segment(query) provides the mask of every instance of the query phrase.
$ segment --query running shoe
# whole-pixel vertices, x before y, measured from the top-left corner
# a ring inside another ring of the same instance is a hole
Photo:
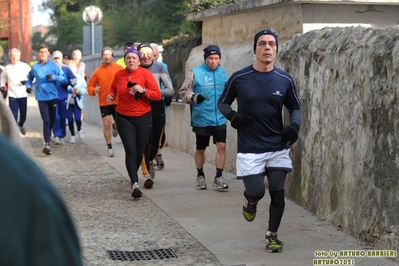
[[[249,222],[251,222],[255,219],[256,215],[257,201],[255,202],[251,202],[244,198],[243,211],[243,215],[245,219]]]
[[[79,136],[81,140],[85,138],[85,136],[82,130],[79,131]]]
[[[207,188],[206,185],[205,180],[205,176],[201,175],[199,177],[198,175],[196,180],[197,186],[196,185],[197,190],[205,190]]]
[[[273,235],[270,233],[269,233],[265,235],[266,242],[265,240],[265,242],[266,248],[268,252],[273,253],[281,252],[284,244],[282,241],[278,240],[277,235]]]
[[[222,176],[215,178],[213,184],[212,184],[215,188],[216,186],[218,190],[221,189],[229,189],[228,185],[227,184],[223,178]]]
[[[118,133],[117,128],[113,127],[112,129],[112,133],[113,137],[117,137],[118,135]]]
[[[156,165],[158,169],[163,169],[164,167],[164,162],[162,158],[162,154],[157,154],[155,159],[156,161]]]
[[[59,137],[55,137],[54,140],[54,145],[60,145],[60,138]]]
[[[51,155],[51,146],[49,144],[45,144],[43,150],[41,151],[47,155]]]
[[[114,152],[112,148],[108,148],[107,156],[110,157],[114,157]]]
[[[71,136],[71,138],[69,142],[72,144],[75,144],[76,142],[76,137],[75,136]]]
[[[20,126],[20,133],[23,135],[27,134],[26,133],[26,129],[22,126]]]
[[[132,189],[133,191],[131,195],[134,199],[138,199],[138,198],[142,197],[142,192],[140,191],[140,187],[138,183],[136,182],[132,185]]]
[[[154,182],[150,174],[143,177],[147,178],[146,179],[144,183],[144,187],[148,189],[153,187]]]

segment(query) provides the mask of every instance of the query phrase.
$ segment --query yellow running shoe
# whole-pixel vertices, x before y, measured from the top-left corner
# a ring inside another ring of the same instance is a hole
[[[256,215],[256,210],[258,201],[254,202],[251,202],[246,199],[248,198],[244,198],[243,211],[244,218],[249,222],[251,222],[255,219]]]
[[[273,253],[281,252],[284,244],[282,241],[278,240],[277,235],[273,235],[269,233],[265,235],[266,241],[266,248],[268,252]]]

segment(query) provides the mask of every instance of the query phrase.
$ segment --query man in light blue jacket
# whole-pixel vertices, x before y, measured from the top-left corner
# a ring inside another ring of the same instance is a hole
[[[179,92],[182,101],[191,105],[191,124],[193,131],[196,135],[196,150],[194,157],[197,170],[197,189],[202,190],[206,189],[205,175],[203,171],[203,167],[205,160],[205,149],[209,145],[210,137],[213,136],[213,143],[216,144],[217,150],[215,163],[216,167],[216,175],[212,184],[215,187],[219,190],[225,190],[229,188],[222,175],[226,157],[226,126],[227,120],[219,111],[217,107],[217,103],[220,96],[228,79],[227,72],[220,65],[221,53],[219,47],[215,45],[208,45],[204,50],[204,62],[199,66],[195,67],[190,71]]]
[[[54,62],[49,59],[50,51],[48,45],[41,45],[38,50],[38,57],[39,61],[33,65],[31,70],[28,76],[28,80],[26,85],[28,94],[32,92],[33,79],[36,81],[35,97],[38,102],[38,104],[43,123],[44,147],[42,151],[47,155],[51,155],[51,148],[50,141],[51,131],[55,121],[57,106],[58,94],[56,85],[56,81],[67,85],[68,82],[67,77],[61,73],[60,67]]]

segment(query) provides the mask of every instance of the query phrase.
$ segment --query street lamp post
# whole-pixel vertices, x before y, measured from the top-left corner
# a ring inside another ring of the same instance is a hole
[[[89,6],[84,9],[83,14],[82,16],[84,21],[91,26],[91,50],[92,54],[95,54],[95,24],[99,23],[101,21],[102,17],[102,13],[101,9],[95,6]]]

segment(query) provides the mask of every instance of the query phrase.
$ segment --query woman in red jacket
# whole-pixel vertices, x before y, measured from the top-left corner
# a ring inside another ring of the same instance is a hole
[[[150,100],[161,101],[161,92],[151,72],[139,66],[141,58],[140,52],[134,48],[130,48],[125,53],[124,57],[126,68],[116,73],[108,96],[106,101],[113,101],[118,95],[119,101],[116,110],[116,123],[118,126],[118,131],[125,150],[125,164],[132,183],[132,197],[136,199],[142,196],[140,189],[137,171],[140,165],[148,138],[150,134],[152,123]],[[153,184],[146,184],[154,181],[147,179],[145,185],[150,187]]]

